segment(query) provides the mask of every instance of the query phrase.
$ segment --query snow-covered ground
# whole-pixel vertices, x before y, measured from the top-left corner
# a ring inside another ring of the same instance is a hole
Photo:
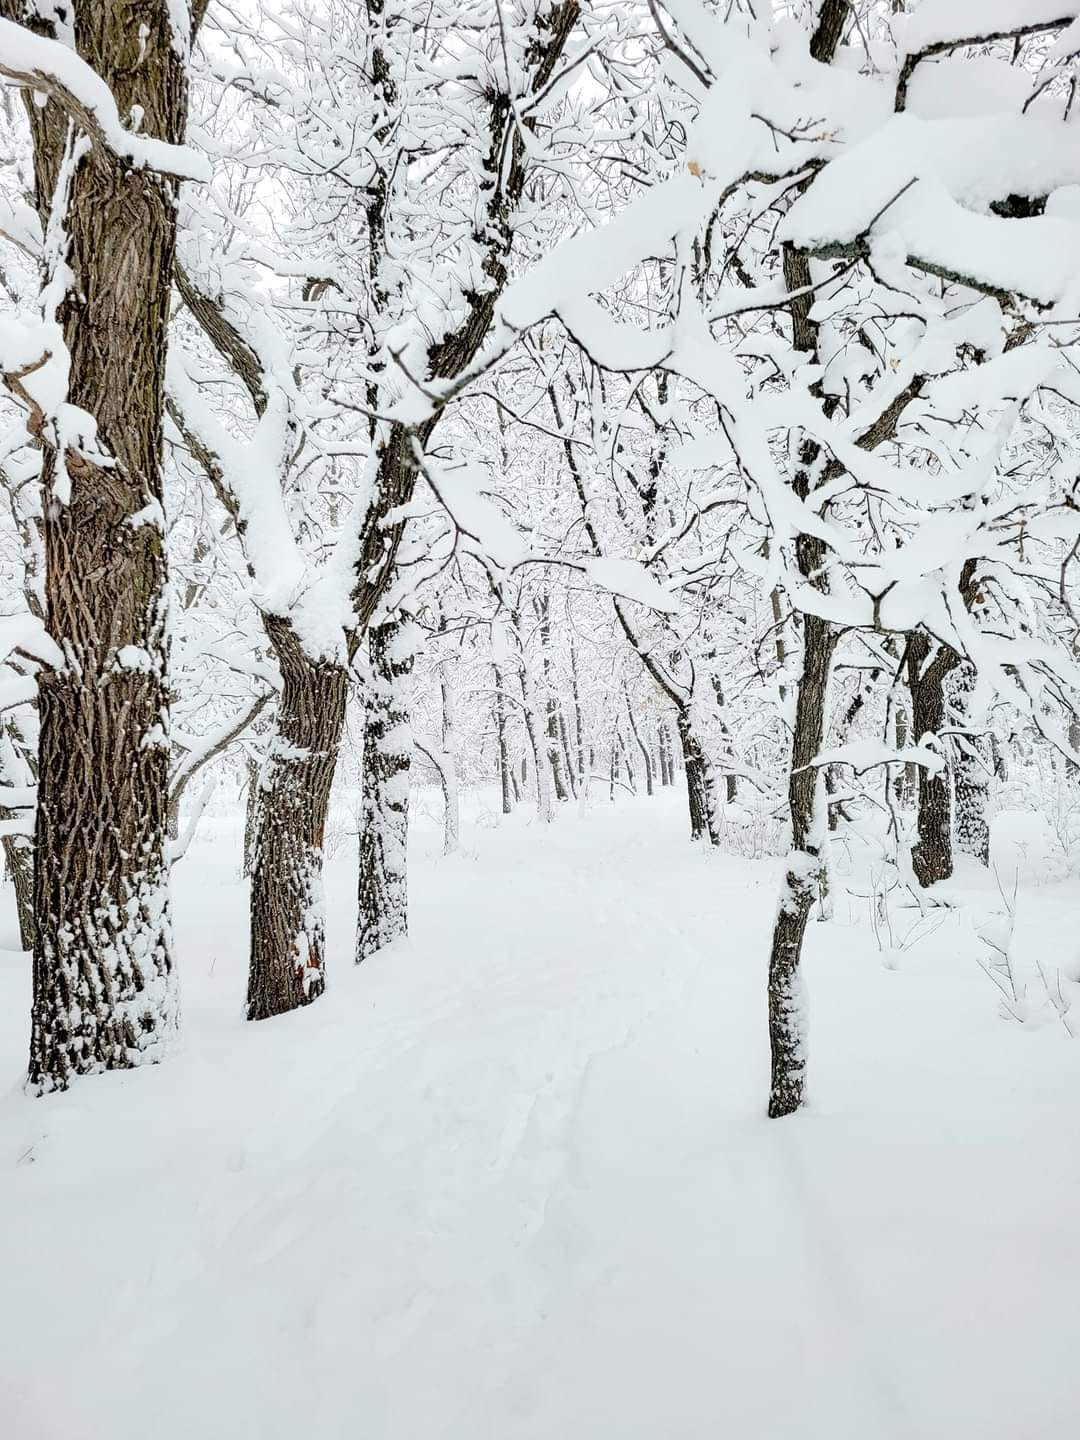
[[[439,859],[436,826],[422,820],[414,837],[413,938],[355,971],[351,963],[353,860],[344,846],[330,865],[332,965],[328,995],[307,1011],[253,1027],[242,1023],[245,895],[235,827],[211,819],[180,867],[176,889],[186,1028],[178,1052],[162,1067],[90,1080],[45,1101],[21,1095],[30,978],[23,956],[0,954],[0,1427],[4,1440],[782,1440],[1067,1439],[1080,1424],[1080,1049],[1049,1005],[1025,1025],[1001,1018],[971,916],[998,899],[992,884],[921,942],[882,956],[868,925],[869,901],[839,893],[835,921],[811,934],[811,1107],[788,1122],[763,1119],[767,1066],[762,974],[775,892],[775,865],[701,853],[687,844],[679,796],[563,814],[547,831],[525,817],[466,826],[466,855]],[[1022,889],[1015,943],[1057,966],[1080,954],[1074,885]]]

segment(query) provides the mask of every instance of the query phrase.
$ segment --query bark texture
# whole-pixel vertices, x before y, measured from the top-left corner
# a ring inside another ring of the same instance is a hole
[[[803,939],[814,900],[825,883],[828,834],[821,773],[813,763],[822,746],[828,709],[828,681],[837,636],[828,622],[806,614],[803,623],[803,663],[798,685],[788,798],[792,833],[792,849],[778,906],[769,960],[768,997],[771,1067],[769,1115],[774,1118],[791,1113],[801,1106],[805,1082],[805,1002],[800,968]],[[800,544],[817,547],[820,543],[803,536]]]
[[[32,751],[16,720],[8,715],[0,729],[0,781],[8,791],[7,798],[12,799],[20,790],[24,793],[17,798],[27,801],[25,805],[0,805],[0,821],[13,823],[18,827],[32,824],[28,811],[35,795],[36,777],[36,762]],[[33,891],[34,856],[32,836],[17,829],[3,836],[4,861],[14,889],[21,947],[25,951],[33,951],[36,934]]]
[[[262,1020],[312,1002],[325,990],[325,903],[322,877],[324,830],[348,695],[348,670],[330,659],[312,660],[285,619],[270,617],[265,626],[278,661],[282,682],[275,727],[262,773],[258,827],[251,890],[251,942],[246,1018]]]
[[[710,762],[694,731],[688,708],[678,710],[676,722],[683,758],[688,801],[691,837],[695,841],[707,838],[713,844],[719,843],[716,828],[713,783]]]
[[[988,867],[990,863],[989,783],[993,765],[993,758],[987,738],[973,735],[951,743],[955,804],[955,841],[958,849]],[[962,663],[954,672],[951,689],[951,702],[959,726],[965,728],[971,725],[970,700],[976,684],[976,670],[970,663]]]
[[[245,877],[252,876],[256,855],[259,818],[261,809],[260,766],[250,755],[245,761],[246,781],[242,871]]]
[[[363,793],[359,853],[358,920],[355,962],[359,963],[408,931],[407,848],[411,742],[405,684],[413,663],[412,651],[405,647],[402,620],[391,620],[369,631],[371,681],[366,694],[363,775]]]
[[[920,885],[925,888],[950,877],[953,871],[952,840],[952,812],[949,773],[945,766],[933,773],[923,765],[918,770],[917,803],[917,841],[912,850],[913,869]],[[909,638],[907,650],[908,683],[911,696],[912,731],[915,742],[921,744],[927,737],[936,738],[945,726],[945,679],[960,662],[959,654],[947,646],[938,645],[932,659],[933,644],[923,632],[915,632]]]
[[[59,451],[45,430],[43,474],[47,625],[68,661],[39,677],[40,739],[34,906],[37,917],[29,1081],[39,1092],[65,1086],[74,1075],[156,1060],[177,1020],[165,850],[169,760],[165,554],[161,521],[164,364],[176,225],[174,184],[145,170],[131,169],[78,141],[63,162],[56,146],[66,128],[36,115],[30,101],[38,200],[43,212],[52,202],[65,229],[71,284],[58,312],[71,358],[68,399],[96,420],[96,446],[72,441]],[[142,132],[172,143],[183,142],[186,112],[186,67],[165,0],[143,0],[136,25],[127,0],[78,0],[72,17],[76,50],[109,85],[122,116],[140,109]]]
[[[8,835],[3,838],[4,861],[14,890],[21,948],[25,951],[33,951],[36,939],[36,923],[33,900],[34,851],[32,841],[28,835]],[[0,819],[13,818],[15,813],[0,807]]]

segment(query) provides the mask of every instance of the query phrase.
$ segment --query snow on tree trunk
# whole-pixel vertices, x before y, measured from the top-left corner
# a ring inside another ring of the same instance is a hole
[[[519,659],[519,675],[525,724],[533,757],[538,815],[543,822],[548,823],[554,819],[554,803],[551,766],[547,763],[545,750],[540,737],[540,726],[535,691],[526,655],[522,649]]]
[[[404,682],[412,670],[413,656],[405,621],[395,618],[369,631],[370,679],[365,704],[362,817],[359,848],[358,921],[355,961],[359,962],[408,932],[407,856],[409,783],[412,744]]]
[[[39,1092],[66,1087],[72,1076],[159,1060],[178,1017],[170,922],[166,827],[169,768],[166,573],[162,495],[164,368],[176,225],[176,182],[118,160],[72,134],[62,161],[56,153],[56,108],[50,101],[51,121],[33,125],[38,201],[55,191],[54,260],[67,267],[70,280],[57,312],[71,360],[66,400],[95,419],[97,440],[45,448],[43,525],[47,625],[66,661],[39,676],[40,736],[34,903],[36,918],[29,1084]],[[130,6],[117,0],[78,0],[70,14],[76,49],[110,87],[122,116],[138,113],[140,133],[175,144],[183,140],[186,115],[186,46],[173,28],[176,11],[170,0],[143,0],[136,45]]]
[[[917,815],[918,840],[912,849],[912,865],[920,885],[925,888],[950,877],[953,870],[951,825],[951,801],[949,775],[945,766],[935,772],[921,765],[918,774]],[[956,651],[941,645],[931,660],[932,642],[923,632],[913,632],[909,638],[907,653],[908,684],[910,689],[913,739],[921,745],[936,738],[943,728],[945,717],[945,679],[961,660]]]
[[[506,706],[502,674],[497,665],[494,669],[495,691],[494,708],[498,750],[502,813],[507,816],[513,811],[513,788],[512,763],[510,754]]]
[[[714,845],[719,844],[719,835],[716,826],[714,780],[711,764],[693,728],[688,708],[678,711],[676,722],[683,756],[689,808],[691,839],[697,841],[706,838]]]
[[[654,792],[653,763],[651,754],[643,738],[633,712],[633,707],[628,690],[624,684],[623,690],[628,718],[631,732],[642,756],[646,781],[646,792],[648,796],[652,796]]]
[[[571,798],[567,781],[568,777],[564,775],[559,726],[559,708],[552,677],[551,653],[550,595],[545,589],[535,602],[539,624],[539,634],[544,692],[546,751],[553,781],[555,798],[560,804]]]
[[[259,763],[249,756],[245,762],[246,776],[242,872],[246,876],[253,874],[256,851],[259,819],[261,810],[260,767]]]
[[[30,951],[34,948],[36,928],[33,904],[33,879],[34,859],[31,833],[33,826],[32,805],[25,806],[0,805],[0,822],[10,828],[3,836],[3,849],[6,868],[13,885],[22,950]],[[20,798],[30,802],[35,794],[36,781],[32,756],[27,753],[26,744],[20,728],[14,719],[8,716],[0,730],[0,778],[9,795],[20,790],[24,792]]]
[[[4,835],[3,840],[4,860],[14,891],[21,948],[26,952],[34,949],[36,924],[33,906],[33,845],[30,837],[23,835]],[[0,806],[0,821],[13,818],[14,813]]]
[[[989,745],[983,737],[971,736],[951,741],[951,748],[955,803],[955,836],[957,848],[986,866],[990,864],[989,784],[992,762]],[[970,703],[976,680],[976,671],[970,663],[964,663],[955,670],[951,690],[951,700],[957,723],[963,728],[971,725]]]
[[[824,887],[828,831],[823,779],[813,763],[822,747],[826,721],[829,674],[836,638],[831,626],[817,616],[803,616],[803,667],[798,681],[788,796],[792,834],[792,845],[777,911],[770,954],[768,978],[768,1008],[771,1057],[771,1078],[768,1113],[773,1119],[793,1112],[801,1106],[805,1079],[805,1001],[801,971],[801,953],[805,930],[815,898]]]
[[[327,659],[311,658],[286,620],[270,616],[265,625],[281,671],[282,689],[261,782],[259,823],[250,899],[250,959],[246,1018],[262,1020],[312,1002],[325,990],[325,905],[323,885],[323,851],[325,823],[346,708],[349,675],[346,667]]]
[[[454,698],[448,663],[444,662],[440,667],[441,727],[442,750],[439,767],[444,801],[444,837],[443,852],[444,856],[452,854],[459,848],[460,826],[459,788],[457,774],[457,745],[454,714]]]

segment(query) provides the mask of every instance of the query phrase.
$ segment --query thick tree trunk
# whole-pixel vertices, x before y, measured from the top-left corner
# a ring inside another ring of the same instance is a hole
[[[366,696],[363,773],[363,807],[359,849],[358,922],[355,958],[357,964],[408,932],[407,858],[409,782],[412,748],[405,683],[414,663],[404,622],[396,618],[374,628],[369,634],[370,682]]]
[[[65,1087],[72,1076],[159,1060],[178,1015],[170,929],[166,821],[169,770],[166,577],[162,512],[162,418],[166,338],[175,240],[175,185],[145,170],[118,163],[95,149],[66,164],[70,193],[56,196],[71,282],[58,312],[70,357],[67,400],[94,418],[97,444],[86,454],[73,444],[62,454],[46,447],[43,471],[47,624],[67,663],[39,676],[40,738],[34,905],[36,920],[29,1082],[38,1092]],[[185,45],[169,20],[177,14],[171,0],[143,0],[135,27],[129,4],[116,0],[77,0],[72,17],[76,50],[103,78],[124,117],[139,111],[141,132],[171,143],[183,141],[186,111]],[[34,129],[39,199],[61,169],[44,126]]]
[[[972,736],[962,741],[954,740],[951,746],[956,813],[955,819],[956,841],[958,849],[988,867],[990,863],[989,786],[992,758],[989,745],[984,738]],[[963,663],[955,670],[952,688],[952,703],[959,725],[963,727],[970,725],[970,697],[976,682],[976,671],[970,663]]]
[[[687,790],[692,842],[707,838],[714,846],[720,842],[716,825],[714,798],[714,783],[710,763],[693,729],[688,709],[678,711],[676,723],[683,757]]]
[[[934,773],[920,765],[918,775],[917,816],[918,841],[912,848],[912,866],[920,885],[925,888],[950,877],[953,872],[950,780],[945,766]],[[914,632],[909,637],[907,651],[908,682],[911,695],[912,729],[915,742],[921,744],[927,737],[936,738],[945,726],[945,679],[960,661],[956,651],[938,645],[934,659],[930,659],[932,643],[923,632]]]
[[[330,659],[309,657],[286,619],[271,617],[264,622],[281,671],[282,688],[262,777],[258,831],[250,901],[251,946],[246,1018],[258,1021],[296,1008],[317,999],[325,988],[325,908],[322,868],[325,824],[346,709],[349,676],[346,667]]]
[[[827,862],[828,826],[821,773],[813,763],[821,749],[825,731],[829,677],[836,636],[828,622],[808,614],[803,617],[803,665],[797,689],[789,791],[792,847],[776,917],[769,962],[768,987],[770,1047],[772,1056],[769,1115],[774,1118],[791,1113],[801,1106],[805,1079],[805,1005],[801,972],[801,950],[806,927],[815,898],[824,887]]]

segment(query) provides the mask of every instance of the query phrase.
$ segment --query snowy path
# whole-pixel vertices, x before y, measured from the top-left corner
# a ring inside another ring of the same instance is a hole
[[[197,845],[179,876],[187,1034],[181,1054],[154,1071],[94,1081],[41,1103],[20,1096],[26,983],[14,956],[2,957],[0,1133],[0,1432],[14,1440],[354,1440],[714,1440],[921,1440],[941,1436],[1003,1440],[1072,1436],[1080,1419],[1074,1360],[1080,1340],[1080,1048],[1046,1029],[1031,1033],[1001,1021],[959,922],[885,971],[864,929],[819,926],[812,939],[813,1108],[794,1121],[772,1126],[760,1116],[767,1069],[760,974],[774,891],[770,867],[691,852],[677,805],[667,799],[563,818],[547,833],[523,822],[467,835],[476,858],[432,859],[430,830],[418,836],[413,939],[354,973],[348,963],[352,876],[346,858],[332,868],[337,963],[327,999],[307,1012],[253,1028],[241,1024],[243,895],[225,842]]]

